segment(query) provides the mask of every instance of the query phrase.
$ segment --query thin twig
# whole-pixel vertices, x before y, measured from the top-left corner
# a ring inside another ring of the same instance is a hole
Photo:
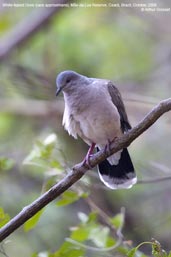
[[[0,253],[4,255],[5,257],[9,257],[5,251],[4,247],[4,243],[3,242],[0,246]]]
[[[41,196],[29,205],[27,206],[18,214],[12,219],[3,227],[0,230],[0,242],[12,233],[22,225],[29,219],[49,203],[59,196],[69,188],[81,178],[89,168],[85,163],[79,163],[73,167],[70,173],[58,183],[51,188]],[[136,126],[127,133],[113,142],[110,147],[111,149],[110,153],[106,153],[106,151],[102,150],[95,154],[90,158],[90,163],[91,167],[95,167],[99,163],[114,153],[128,146],[138,137],[151,126],[165,113],[171,110],[171,98],[162,101],[147,114],[143,120],[139,122],[137,126]]]
[[[87,245],[79,242],[70,238],[66,238],[66,241],[78,246],[82,248],[84,248],[88,250],[99,252],[108,252],[114,250],[120,246],[122,242],[123,241],[118,240],[113,246],[104,248],[99,248]]]
[[[8,113],[16,115],[30,116],[33,117],[52,117],[50,116],[59,117],[57,116],[62,117],[63,110],[64,108],[64,104],[63,100],[53,101],[38,100],[32,99],[16,100],[6,99],[1,99],[0,102],[0,112],[3,113]],[[28,107],[29,105],[29,109]]]

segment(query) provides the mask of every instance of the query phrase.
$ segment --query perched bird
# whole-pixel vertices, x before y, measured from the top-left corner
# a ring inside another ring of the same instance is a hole
[[[110,80],[94,78],[89,78],[73,71],[68,70],[62,72],[57,76],[56,81],[57,88],[56,95],[63,91],[65,106],[63,118],[63,123],[64,127],[68,132],[71,135],[75,138],[80,137],[90,146],[86,159],[88,159],[94,148],[96,145],[97,150],[104,148],[117,137],[119,137],[131,128],[120,93]],[[98,166],[98,170],[100,178],[106,186],[112,189],[126,188],[130,188],[135,184],[137,180],[133,165],[127,149],[126,147],[101,162]]]

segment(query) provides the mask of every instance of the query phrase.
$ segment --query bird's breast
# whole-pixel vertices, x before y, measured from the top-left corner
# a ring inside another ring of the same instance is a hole
[[[93,142],[97,144],[106,144],[108,140],[112,140],[115,137],[121,135],[120,122],[120,117],[118,111],[116,107],[112,102],[109,96],[101,91],[96,92],[92,91],[92,93],[88,92],[88,95],[80,95],[77,99],[73,97],[69,98],[66,97],[65,102],[65,109],[63,119],[63,124],[70,135],[74,136],[76,139],[78,134],[85,141],[91,143]]]

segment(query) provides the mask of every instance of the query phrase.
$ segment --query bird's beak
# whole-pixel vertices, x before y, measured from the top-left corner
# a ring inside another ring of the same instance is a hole
[[[56,97],[59,95],[62,89],[63,88],[58,88],[56,91]]]

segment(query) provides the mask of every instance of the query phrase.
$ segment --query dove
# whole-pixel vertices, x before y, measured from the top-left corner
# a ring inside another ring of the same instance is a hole
[[[90,78],[70,70],[60,72],[57,76],[56,81],[57,90],[56,91],[56,97],[62,90],[64,97],[65,107],[63,117],[63,125],[70,135],[77,139],[79,137],[90,146],[89,150],[84,161],[88,161],[95,147],[98,151],[104,148],[107,148],[114,139],[120,137],[129,130],[131,129],[131,125],[130,125],[121,95],[119,91],[112,81],[106,79],[94,78]],[[124,148],[110,156],[98,165],[98,169],[99,177],[106,186],[112,189],[127,189],[132,187],[137,181],[136,173],[127,148]]]

